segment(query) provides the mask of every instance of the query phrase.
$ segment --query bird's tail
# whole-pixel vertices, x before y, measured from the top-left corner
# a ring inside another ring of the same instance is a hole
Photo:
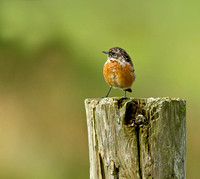
[[[129,89],[125,89],[124,91],[127,91],[131,93],[132,92],[131,88],[127,88]]]

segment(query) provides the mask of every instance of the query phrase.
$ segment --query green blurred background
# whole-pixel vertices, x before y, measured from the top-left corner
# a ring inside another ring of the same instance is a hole
[[[200,2],[194,1],[179,0],[165,2],[157,0],[150,1],[114,0],[102,1],[60,0],[56,1],[46,0],[14,0],[0,0],[0,178],[19,179],[58,179],[71,178],[75,179],[89,178],[89,167],[87,133],[84,105],[84,98],[105,96],[109,88],[105,82],[102,73],[102,69],[107,57],[100,51],[107,50],[114,46],[119,46],[127,50],[133,60],[135,66],[137,79],[133,86],[133,93],[128,96],[135,97],[159,97],[163,96],[180,97],[187,100],[187,178],[199,178],[200,144],[199,140],[200,130],[200,122],[198,118],[200,114],[199,106],[200,100],[200,84],[199,80],[200,74],[200,13],[199,8]],[[112,90],[110,96],[122,96],[123,92],[119,90]]]

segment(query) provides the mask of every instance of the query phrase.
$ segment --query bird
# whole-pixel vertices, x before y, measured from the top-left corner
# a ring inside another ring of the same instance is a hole
[[[103,70],[103,74],[106,82],[110,87],[106,96],[107,98],[112,88],[118,88],[124,91],[125,92],[125,96],[124,96],[126,99],[126,92],[132,92],[131,87],[136,78],[135,73],[134,66],[130,56],[128,54],[125,50],[119,47],[113,47],[106,51],[101,51],[106,54],[107,54],[107,60],[104,65]]]

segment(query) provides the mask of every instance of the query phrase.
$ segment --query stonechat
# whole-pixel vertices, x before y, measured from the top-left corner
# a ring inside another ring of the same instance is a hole
[[[105,80],[110,87],[110,88],[106,96],[107,98],[112,88],[118,88],[124,91],[125,91],[125,98],[126,96],[126,91],[131,92],[132,92],[131,87],[133,83],[135,80],[135,76],[133,63],[130,57],[127,52],[123,49],[119,47],[114,47],[110,49],[108,50],[110,51],[103,51],[103,53],[107,54],[107,58],[108,56],[106,63],[104,64],[103,73]]]

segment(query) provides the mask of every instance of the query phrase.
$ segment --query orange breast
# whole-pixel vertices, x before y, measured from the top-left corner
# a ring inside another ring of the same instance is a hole
[[[104,77],[109,86],[114,87],[116,87],[124,89],[131,88],[133,81],[134,83],[135,77],[134,70],[132,66],[130,64],[126,63],[124,65],[120,65],[120,63],[116,61],[107,61],[109,62],[105,63],[103,71]]]

